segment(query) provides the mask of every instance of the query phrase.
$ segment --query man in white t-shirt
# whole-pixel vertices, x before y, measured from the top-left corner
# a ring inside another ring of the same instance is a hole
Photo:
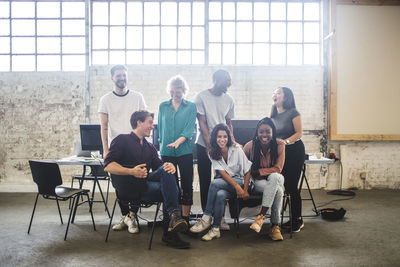
[[[220,123],[226,123],[231,132],[233,142],[234,141],[231,120],[234,116],[234,101],[231,95],[227,94],[227,90],[231,85],[231,79],[230,75],[227,71],[220,69],[213,74],[214,87],[202,91],[197,94],[194,101],[197,108],[197,116],[200,130],[196,140],[198,163],[199,182],[200,186],[201,205],[204,212],[206,207],[208,192],[211,180],[211,162],[208,156],[207,150],[210,146],[209,136],[215,126]]]
[[[101,133],[103,149],[103,157],[105,158],[108,152],[112,140],[117,136],[121,134],[128,134],[131,132],[130,117],[135,111],[147,109],[146,107],[143,95],[138,92],[127,89],[127,70],[125,66],[121,65],[117,65],[111,68],[111,79],[114,84],[114,90],[101,97],[99,104],[98,111],[100,117],[101,127]]]

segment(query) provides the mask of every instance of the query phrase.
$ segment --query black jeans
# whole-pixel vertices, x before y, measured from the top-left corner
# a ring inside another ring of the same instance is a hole
[[[178,169],[179,167],[179,172],[181,185],[179,193],[179,203],[182,205],[189,205],[189,206],[193,205],[193,154],[187,154],[178,157],[168,156],[161,156],[164,163],[165,162],[169,162],[174,164],[177,171],[175,175],[178,179]]]
[[[291,196],[292,217],[295,218],[301,217],[302,211],[302,202],[300,192],[298,188],[298,184],[300,177],[301,171],[304,164],[305,158],[305,148],[303,142],[300,140],[295,143],[291,145],[286,145],[285,150],[285,161],[283,169],[281,174],[283,175],[285,179],[284,184],[286,192]]]
[[[196,144],[197,148],[197,158],[198,168],[199,180],[200,190],[201,206],[203,211],[206,209],[207,203],[208,192],[211,180],[211,162],[208,156],[207,149],[204,147],[198,144]]]

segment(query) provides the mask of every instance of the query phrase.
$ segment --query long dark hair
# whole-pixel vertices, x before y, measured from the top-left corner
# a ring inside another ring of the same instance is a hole
[[[254,136],[252,140],[253,144],[252,149],[252,157],[251,157],[253,164],[252,168],[255,169],[259,169],[260,167],[261,142],[258,137],[258,130],[261,126],[261,125],[265,124],[270,126],[272,130],[272,140],[271,140],[269,145],[270,149],[270,166],[272,166],[276,163],[278,156],[276,136],[276,129],[274,124],[270,118],[269,117],[265,117],[258,122]]]
[[[295,100],[294,97],[293,93],[291,89],[287,87],[277,87],[282,89],[285,99],[282,104],[284,109],[287,110],[294,108],[296,108]],[[275,117],[278,113],[277,112],[277,108],[274,104],[271,109],[271,113],[270,116],[271,118]]]
[[[222,124],[217,124],[213,129],[210,136],[210,141],[211,147],[209,151],[210,157],[215,160],[220,160],[222,156],[221,148],[218,146],[217,141],[217,137],[218,131],[224,131],[227,133],[228,139],[227,147],[230,147],[232,144],[232,139],[231,134],[229,129],[226,124],[220,123]]]

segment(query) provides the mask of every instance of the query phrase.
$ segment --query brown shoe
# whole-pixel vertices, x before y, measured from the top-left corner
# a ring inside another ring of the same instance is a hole
[[[274,225],[270,228],[269,235],[270,236],[272,240],[277,241],[282,241],[283,239],[283,237],[281,233],[280,227],[278,225]]]
[[[251,229],[258,233],[260,232],[264,222],[265,215],[259,214],[251,225],[250,228]]]

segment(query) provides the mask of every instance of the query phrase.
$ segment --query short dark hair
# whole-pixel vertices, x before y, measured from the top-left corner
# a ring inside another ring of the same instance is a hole
[[[130,122],[132,129],[136,129],[137,127],[137,122],[139,121],[143,122],[145,121],[147,117],[152,116],[150,117],[154,118],[154,113],[151,113],[145,110],[140,110],[135,112],[131,115]]]
[[[228,137],[227,147],[229,148],[233,144],[232,139],[230,131],[226,124],[220,123],[222,124],[217,124],[213,129],[210,136],[210,145],[211,145],[209,153],[211,158],[215,160],[220,160],[222,156],[221,148],[219,147],[217,143],[217,139],[218,131],[225,131]]]
[[[113,75],[114,77],[114,73],[118,70],[122,70],[127,71],[127,68],[123,65],[116,65],[112,67],[110,71],[112,77]]]
[[[216,83],[218,79],[219,80],[222,77],[226,77],[224,76],[229,75],[229,72],[223,69],[218,69],[218,70],[214,72],[212,77],[213,81],[213,83]]]

